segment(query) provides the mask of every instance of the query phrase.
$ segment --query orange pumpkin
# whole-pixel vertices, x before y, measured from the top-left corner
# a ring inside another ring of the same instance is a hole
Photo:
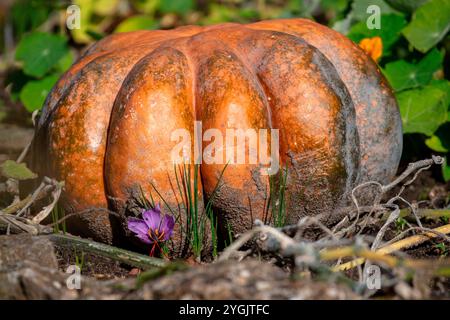
[[[344,204],[350,191],[358,182],[370,180],[387,181],[395,174],[402,150],[402,129],[398,108],[391,89],[373,61],[356,45],[342,35],[326,27],[305,19],[263,21],[249,25],[225,24],[206,27],[189,26],[167,31],[141,31],[111,35],[94,44],[64,75],[49,94],[38,124],[35,142],[35,166],[41,174],[51,175],[65,181],[64,204],[66,211],[78,211],[92,207],[108,207],[123,214],[129,198],[140,185],[147,194],[155,186],[171,206],[177,206],[172,186],[175,178],[170,154],[176,142],[170,140],[172,131],[183,127],[193,133],[194,120],[202,121],[203,131],[215,127],[225,134],[227,128],[249,129],[279,128],[280,167],[288,166],[286,201],[288,222],[294,223],[302,216],[328,212]],[[223,184],[214,200],[214,207],[222,222],[227,222],[237,234],[249,228],[253,218],[262,218],[268,195],[269,177],[259,174],[260,164],[230,164],[224,171]],[[106,242],[112,242],[110,216],[104,212],[89,212],[69,221],[69,227],[74,232]],[[208,200],[225,165],[202,163],[200,169],[202,193]]]

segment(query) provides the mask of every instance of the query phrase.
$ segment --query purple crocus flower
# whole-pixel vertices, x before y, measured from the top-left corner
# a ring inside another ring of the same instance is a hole
[[[171,236],[173,231],[175,222],[173,217],[169,215],[165,214],[162,217],[159,203],[152,209],[143,211],[142,214],[143,219],[133,218],[128,218],[128,229],[134,233],[140,240],[148,244],[157,244],[161,242],[167,241]]]

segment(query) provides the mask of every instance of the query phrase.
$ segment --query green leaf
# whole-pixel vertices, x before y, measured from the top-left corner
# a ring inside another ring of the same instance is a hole
[[[257,20],[260,16],[259,15],[259,11],[256,10],[252,8],[244,8],[240,10],[239,11],[239,16],[244,19],[250,21],[253,19]]]
[[[439,152],[445,153],[449,151],[448,150],[444,145],[444,142],[446,141],[441,140],[438,136],[434,135],[426,140],[425,139],[425,144],[431,149],[434,151]]]
[[[441,41],[450,28],[450,0],[431,0],[418,8],[414,14],[411,22],[403,31],[404,35],[412,45],[413,47],[422,52],[426,52],[434,46],[440,41]]]
[[[101,16],[111,16],[115,14],[118,10],[119,0],[95,0],[97,1],[93,1],[93,12],[98,15]]]
[[[138,12],[147,14],[148,15],[153,15],[159,5],[159,0],[140,0],[136,1],[132,1],[132,5],[136,8]]]
[[[349,3],[349,1],[347,0],[322,0],[320,4],[323,9],[337,13],[340,13],[345,11]]]
[[[23,62],[23,69],[25,74],[39,78],[45,75],[68,51],[65,38],[61,36],[47,33],[36,32],[24,36],[17,47],[16,55],[16,59]]]
[[[442,54],[435,48],[428,54],[417,64],[412,64],[402,60],[397,61],[386,64],[384,71],[384,73],[392,87],[397,91],[413,88],[429,84],[433,76],[433,73],[442,68],[442,64],[444,55]]]
[[[430,136],[438,129],[440,125],[447,121],[447,106],[445,105],[446,97],[446,93],[442,90],[436,87],[430,85],[421,89],[416,89],[404,91],[398,94],[397,97],[403,122],[404,133],[421,133]]]
[[[194,8],[194,1],[192,0],[171,0],[169,1],[161,1],[160,4],[160,8],[159,8],[162,13],[173,13],[182,14],[186,13],[190,11]]]
[[[328,25],[334,25],[336,21],[340,20],[345,18],[345,14],[347,9],[349,6],[349,1],[347,0],[321,0],[320,3],[321,8],[325,14],[330,19],[328,23]]]
[[[46,98],[51,89],[58,79],[58,75],[51,75],[40,80],[30,81],[23,87],[20,93],[20,99],[25,106],[27,110],[31,112],[41,109]]]
[[[69,50],[57,63],[55,66],[55,70],[62,73],[68,70],[73,63],[74,61],[74,56],[72,52],[72,51]]]
[[[433,80],[432,79],[431,84],[434,87],[441,89],[444,93],[445,91],[445,97],[444,104],[448,106],[449,109],[448,109],[450,112],[450,81],[444,80]]]
[[[203,24],[213,24],[225,22],[230,21],[235,21],[238,16],[239,12],[235,8],[229,7],[223,5],[212,3],[211,3],[209,7],[209,15],[204,17],[202,20]]]
[[[362,21],[365,23],[367,19],[371,14],[372,13],[367,13],[367,8],[372,5],[376,5],[380,8],[380,12],[382,15],[394,13],[398,13],[398,12],[388,5],[385,1],[381,0],[354,0],[352,4],[352,10],[351,12],[354,19],[358,21]]]
[[[445,160],[443,165],[442,170],[443,177],[446,182],[450,181],[450,164],[448,160],[448,157],[445,157]]]
[[[9,16],[9,21],[11,21],[14,32],[14,36],[19,40],[26,31],[34,30],[46,21],[51,13],[52,8],[53,7],[44,1],[17,0],[12,2],[6,2],[7,6],[2,8],[11,8],[7,11]]]
[[[355,42],[358,43],[365,38],[371,38],[377,36],[381,37],[383,44],[383,52],[385,55],[396,41],[400,38],[401,34],[401,30],[406,26],[407,22],[404,17],[405,16],[394,14],[389,14],[387,15],[381,15],[380,19],[381,23],[381,29],[368,29],[367,25],[365,21],[360,22],[351,27],[348,37]]]
[[[25,163],[18,163],[15,161],[11,160],[7,160],[1,164],[0,167],[0,171],[1,175],[7,178],[9,178],[19,180],[23,180],[34,179],[38,176],[29,169],[27,167]]]
[[[438,129],[433,136],[426,140],[425,143],[429,148],[435,151],[445,153],[450,151],[450,122],[446,122],[438,128]]]
[[[448,106],[448,110],[447,117],[448,115],[447,121],[450,122],[450,81],[446,80],[431,80],[431,84],[435,87],[440,89],[445,92],[444,105]]]
[[[6,75],[5,82],[5,87],[9,86],[10,90],[11,98],[12,101],[17,102],[19,99],[20,92],[28,81],[35,79],[31,77],[24,74],[22,69],[10,69],[12,70],[8,70]]]
[[[129,18],[120,23],[116,28],[114,32],[126,32],[138,30],[153,29],[157,28],[158,26],[157,22],[152,18],[148,16],[144,15],[138,15]]]
[[[403,12],[408,12],[408,13],[412,12],[429,0],[386,0],[386,2],[394,8]]]

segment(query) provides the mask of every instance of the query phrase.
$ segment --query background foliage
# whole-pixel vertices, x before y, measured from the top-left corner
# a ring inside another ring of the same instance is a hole
[[[5,117],[9,105],[17,105],[31,112],[41,108],[48,93],[57,80],[89,44],[111,33],[145,29],[168,29],[187,24],[198,24],[203,25],[227,22],[249,22],[263,19],[301,17],[311,18],[344,34],[357,43],[364,39],[381,38],[383,47],[378,63],[396,93],[403,121],[405,137],[404,161],[409,161],[427,156],[430,152],[444,154],[449,160],[450,148],[450,120],[449,115],[450,93],[448,53],[450,49],[450,0],[256,0],[236,0],[220,1],[198,0],[79,0],[71,1],[19,0],[3,0],[0,5],[0,42],[1,56],[0,69],[3,85],[0,103],[0,120]],[[81,28],[73,30],[66,29],[66,8],[71,4],[77,4],[81,9]],[[371,13],[366,10],[371,5],[377,5],[381,10],[381,29],[368,30],[366,22]],[[450,181],[450,160],[442,169],[441,178]]]

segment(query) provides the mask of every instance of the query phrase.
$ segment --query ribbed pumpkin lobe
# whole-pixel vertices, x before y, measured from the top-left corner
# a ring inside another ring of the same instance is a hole
[[[171,151],[180,142],[173,139],[173,133],[183,129],[193,141],[196,127],[200,128],[200,155],[212,145],[211,133],[216,132],[226,139],[231,129],[246,132],[266,130],[268,139],[274,139],[271,129],[279,130],[279,152],[280,168],[288,168],[285,199],[287,223],[296,223],[302,216],[324,214],[333,220],[335,209],[345,205],[352,188],[358,183],[370,180],[385,182],[393,177],[400,159],[402,142],[401,120],[393,93],[374,61],[360,48],[342,35],[328,28],[304,19],[269,20],[247,25],[227,24],[205,27],[190,26],[168,31],[142,31],[108,36],[92,46],[57,83],[47,98],[37,129],[32,155],[35,171],[65,181],[63,204],[67,213],[92,208],[110,208],[124,217],[131,210],[138,210],[132,199],[142,190],[147,195],[152,194],[167,213],[178,212],[172,240],[174,254],[182,254],[189,245],[184,234],[188,218],[180,208],[180,200]],[[280,176],[273,177],[271,191],[269,176],[262,174],[263,164],[250,162],[248,157],[244,164],[230,163],[223,174],[221,186],[213,200],[213,208],[219,217],[219,227],[224,230],[229,227],[236,234],[249,229],[256,218],[270,221],[269,198],[278,192]],[[125,218],[119,224],[105,210],[91,210],[68,221],[69,231],[105,242],[112,242],[115,236],[127,234]],[[199,166],[198,189],[199,211],[212,195],[231,152],[237,156],[238,147],[225,143],[219,163],[203,161]],[[257,149],[248,135],[243,141],[246,156]],[[274,150],[269,142],[261,148],[268,154]],[[196,153],[191,147],[190,156],[192,162]],[[155,187],[164,200],[158,198]],[[191,170],[191,183],[195,177]]]

